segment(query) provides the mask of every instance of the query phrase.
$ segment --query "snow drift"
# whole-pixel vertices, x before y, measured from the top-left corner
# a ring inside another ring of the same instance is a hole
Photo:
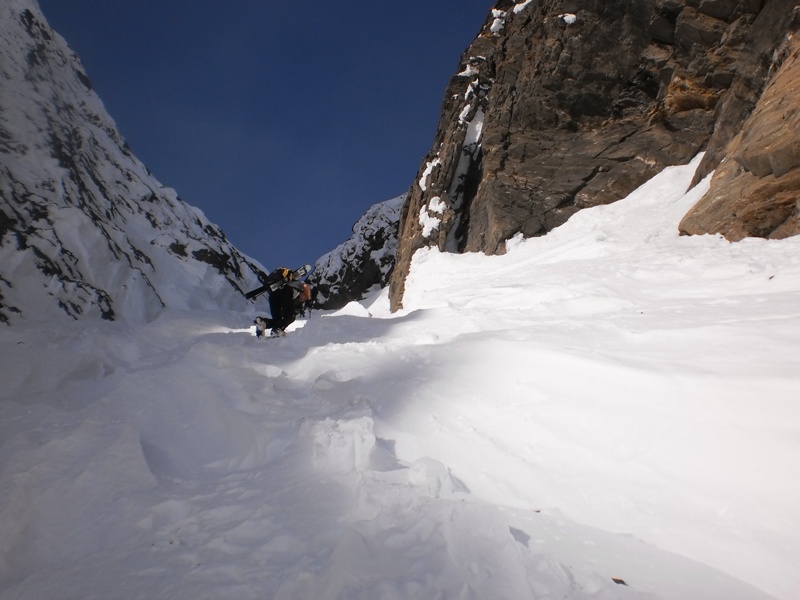
[[[666,171],[619,203],[586,210],[543,238],[513,241],[503,257],[421,251],[413,258],[404,311],[390,315],[385,291],[335,312],[315,313],[280,340],[257,340],[248,326],[254,314],[231,311],[168,311],[138,330],[100,320],[88,328],[67,322],[46,328],[28,324],[0,329],[0,599],[113,597],[118,599],[481,598],[794,599],[800,589],[800,482],[794,474],[800,443],[800,238],[729,243],[717,236],[678,237],[675,226],[707,185],[684,194],[695,164]]]

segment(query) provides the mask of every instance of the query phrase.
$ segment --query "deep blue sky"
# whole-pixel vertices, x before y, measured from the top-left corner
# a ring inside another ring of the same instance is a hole
[[[459,57],[478,33],[494,0],[371,1],[359,0],[289,3],[266,0],[144,0],[112,2],[101,0],[39,0],[46,19],[78,53],[97,92],[132,149],[162,184],[175,188],[184,200],[204,211],[239,249],[270,268],[312,262],[348,238],[353,223],[373,204],[406,192],[432,143],[445,87],[457,68]]]

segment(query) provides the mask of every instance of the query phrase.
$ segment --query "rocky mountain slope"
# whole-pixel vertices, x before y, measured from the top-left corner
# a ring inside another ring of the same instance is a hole
[[[786,237],[800,233],[800,108],[800,36],[789,36],[785,43],[779,48],[772,65],[774,74],[752,113],[725,150],[725,159],[715,171],[710,191],[682,222],[680,228],[682,233],[721,233],[730,240],[738,240],[749,236],[773,238]]]
[[[417,249],[430,246],[453,252],[504,253],[507,239],[544,235],[583,208],[616,201],[667,166],[686,163],[703,149],[706,153],[697,178],[716,170],[710,191],[680,225],[683,234],[720,233],[733,240],[748,236],[780,237],[799,233],[800,145],[798,138],[798,9],[794,0],[648,0],[632,3],[621,0],[499,0],[463,57],[445,92],[440,121],[433,143],[404,199],[375,204],[354,227],[353,237],[318,261],[312,278],[319,307],[335,309],[373,287],[390,283],[393,309],[401,306],[410,260]],[[151,319],[163,308],[245,307],[240,291],[256,286],[261,267],[240,254],[200,212],[181,201],[173,190],[163,187],[133,155],[93,91],[77,57],[46,23],[34,0],[6,0],[0,8],[3,42],[0,52],[0,321],[54,316]]]
[[[668,165],[685,164],[701,150],[707,150],[700,177],[725,162],[710,193],[681,226],[686,233],[720,232],[729,235],[792,235],[798,233],[797,127],[788,126],[795,122],[800,99],[787,88],[795,80],[796,35],[800,22],[795,0],[648,0],[633,3],[622,0],[499,0],[473,44],[463,53],[457,73],[446,88],[440,121],[431,151],[423,160],[402,211],[396,265],[391,278],[392,307],[401,307],[405,280],[414,251],[431,245],[447,251],[504,252],[505,241],[517,234],[527,237],[545,234],[583,208],[617,201]],[[756,214],[757,225],[738,229],[730,223],[741,218],[742,206]],[[751,190],[740,189],[729,171],[752,180]],[[722,182],[741,190],[733,199]],[[732,142],[746,122],[751,129]],[[775,91],[761,97],[769,80]],[[783,132],[779,142],[772,140],[776,130]],[[776,142],[780,151],[766,150]]]
[[[131,152],[93,90],[78,58],[47,24],[35,0],[4,0],[0,6],[0,261],[0,321],[92,316],[108,319],[151,320],[164,307],[180,308],[245,307],[241,292],[258,282],[259,267],[240,254],[201,212],[180,200],[174,190],[163,187]]]
[[[316,261],[313,271],[307,280],[314,290],[314,302],[317,307],[324,309],[341,307],[351,301],[360,299],[365,291],[375,287],[384,287],[388,285],[389,277],[395,262],[399,215],[406,196],[404,195],[396,198],[375,204],[353,225],[353,235],[345,242]]]

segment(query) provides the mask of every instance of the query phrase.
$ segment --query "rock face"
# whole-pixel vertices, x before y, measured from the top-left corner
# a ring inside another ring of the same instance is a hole
[[[733,241],[748,237],[781,238],[800,234],[800,36],[791,36],[776,55],[773,66],[775,73],[751,115],[746,121],[740,133],[730,142],[725,151],[725,160],[716,170],[708,192],[680,224],[680,232],[686,234],[719,233]]]
[[[76,55],[47,24],[34,0],[4,0],[0,6],[0,225],[0,321],[8,323],[18,319],[43,320],[92,316],[107,319],[150,320],[164,307],[181,308],[245,307],[241,291],[257,285],[260,269],[229,244],[220,230],[206,220],[202,213],[181,201],[173,190],[163,187],[130,151],[94,91]]]
[[[401,215],[396,269],[390,278],[392,308],[401,307],[404,282],[414,251],[430,245],[448,251],[504,252],[504,241],[517,234],[539,236],[559,225],[581,208],[617,201],[666,166],[685,163],[701,150],[708,150],[701,171],[710,173],[723,157],[728,144],[753,109],[764,88],[775,53],[793,29],[794,0],[641,0],[549,0],[499,1],[478,36],[462,56],[458,73],[448,84],[432,151],[424,158]]]
[[[386,287],[394,263],[400,210],[405,200],[405,195],[373,205],[353,227],[353,234],[351,238],[326,255],[317,260],[313,271],[307,280],[314,291],[314,304],[317,308],[328,309],[338,309],[351,301],[361,299],[365,291],[375,287]]]

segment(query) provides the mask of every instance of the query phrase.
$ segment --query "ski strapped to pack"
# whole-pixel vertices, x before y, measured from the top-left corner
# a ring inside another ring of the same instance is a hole
[[[297,281],[310,272],[311,266],[307,264],[294,270],[290,270],[285,268],[279,268],[272,271],[267,277],[265,284],[260,287],[246,293],[245,298],[249,300],[256,298],[264,293],[276,291],[293,281]]]

